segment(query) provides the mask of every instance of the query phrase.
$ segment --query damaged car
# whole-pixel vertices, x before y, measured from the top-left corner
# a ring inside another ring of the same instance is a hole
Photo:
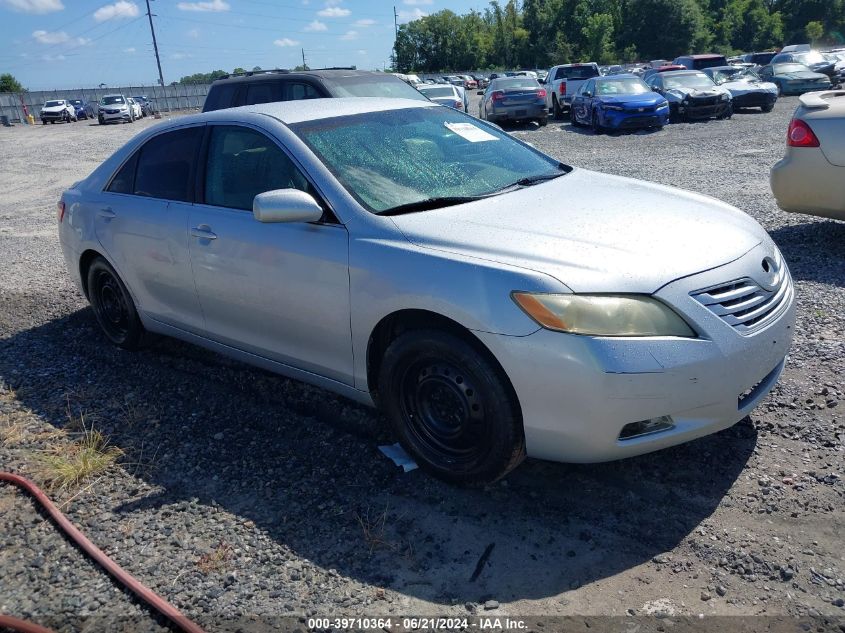
[[[665,97],[669,103],[671,121],[698,120],[714,118],[727,119],[733,115],[731,92],[726,88],[716,85],[710,77],[701,71],[673,71],[651,75],[646,81],[652,89]]]
[[[773,108],[778,96],[778,86],[773,83],[764,81],[757,75],[753,71],[733,66],[710,67],[702,71],[710,77],[715,84],[730,91],[732,107],[734,111],[740,108],[747,108],[758,107],[764,112],[770,112]]]

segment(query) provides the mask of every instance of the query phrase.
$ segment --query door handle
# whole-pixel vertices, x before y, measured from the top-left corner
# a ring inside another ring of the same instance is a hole
[[[116,213],[109,207],[105,207],[100,209],[98,213],[99,216],[106,219],[111,219],[116,217]]]
[[[198,238],[212,240],[217,238],[217,235],[211,231],[210,226],[202,224],[198,226],[191,229],[191,235]]]

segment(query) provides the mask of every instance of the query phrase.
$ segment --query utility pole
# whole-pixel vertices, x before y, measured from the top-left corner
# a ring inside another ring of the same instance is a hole
[[[393,7],[394,17],[394,22],[395,34],[394,45],[393,50],[391,56],[391,64],[394,72],[398,71],[397,70],[396,57],[396,46],[398,38],[398,16],[395,4]]]
[[[150,8],[150,0],[146,0],[147,14],[149,21],[158,69],[159,78],[159,82],[162,87],[164,86],[163,76],[161,66],[153,22],[153,15]]]
[[[302,57],[302,62],[303,70],[307,70],[306,58],[305,57],[304,48],[301,49]]]

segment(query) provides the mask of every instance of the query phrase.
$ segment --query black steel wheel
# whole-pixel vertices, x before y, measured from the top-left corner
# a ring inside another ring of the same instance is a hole
[[[100,326],[110,341],[121,348],[133,350],[139,347],[144,331],[131,296],[120,278],[104,258],[98,256],[89,267],[87,277],[88,298]]]
[[[441,478],[455,483],[476,484],[489,483],[503,476],[524,459],[524,441],[519,407],[512,389],[500,370],[488,356],[458,337],[449,333],[429,330],[406,332],[393,341],[384,356],[379,377],[379,394],[391,426],[402,444],[424,469]]]
[[[563,118],[563,112],[555,95],[553,95],[552,100],[553,119],[559,120]]]

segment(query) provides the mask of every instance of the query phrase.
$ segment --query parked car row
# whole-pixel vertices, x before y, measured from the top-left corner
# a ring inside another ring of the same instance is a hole
[[[49,100],[42,106],[39,116],[43,124],[61,122],[75,122],[82,119],[92,119],[96,117],[100,124],[118,121],[131,123],[138,119],[155,114],[152,105],[146,96],[127,97],[121,94],[104,95],[98,102],[86,102],[81,99],[59,99]]]

